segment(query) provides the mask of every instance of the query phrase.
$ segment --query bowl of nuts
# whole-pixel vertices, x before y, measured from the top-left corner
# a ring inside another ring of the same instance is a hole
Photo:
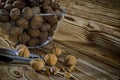
[[[65,9],[60,7],[60,6],[56,1],[52,0],[1,0],[0,7],[0,28],[4,34],[8,35],[9,40],[13,42],[14,44],[15,45],[20,44],[24,44],[28,46],[30,48],[35,48],[44,46],[49,43],[52,39],[52,37],[54,34],[55,30],[56,30],[58,25],[62,19],[66,11]]]

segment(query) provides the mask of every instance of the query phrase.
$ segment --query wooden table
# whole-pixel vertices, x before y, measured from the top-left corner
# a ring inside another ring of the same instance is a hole
[[[58,44],[63,50],[63,54],[59,59],[59,63],[63,63],[63,61],[64,57],[68,54],[71,54],[75,56],[78,60],[78,62],[75,68],[75,71],[73,71],[73,75],[79,79],[77,80],[119,80],[120,78],[120,58],[119,54],[113,52],[106,49],[100,47],[89,42],[87,38],[86,37],[89,32],[93,30],[98,30],[98,28],[102,26],[107,27],[109,26],[110,28],[119,30],[120,26],[120,11],[118,8],[119,5],[117,4],[114,8],[109,5],[108,6],[104,3],[105,4],[101,6],[100,4],[104,4],[102,2],[98,5],[99,2],[91,2],[93,1],[97,1],[95,0],[91,0],[91,1],[87,0],[61,0],[60,3],[62,6],[66,6],[68,11],[68,14],[66,14],[64,19],[63,20],[59,25],[58,30],[55,34],[53,38],[53,41],[51,42],[46,46],[42,48],[37,49],[33,50],[32,48],[31,52],[44,55],[44,54],[49,53],[50,49],[56,44]],[[56,76],[52,75],[48,77],[48,76],[36,72],[28,66],[30,65],[12,64],[4,63],[0,63],[0,80],[63,80],[65,79],[61,76]],[[0,47],[4,47],[11,48],[11,46],[8,46],[9,44],[5,42],[1,43],[0,42]],[[115,0],[111,0],[111,2],[113,1]],[[92,26],[92,27],[90,26],[91,24]],[[0,39],[1,41],[3,40],[1,39]],[[100,0],[102,1],[104,0]]]

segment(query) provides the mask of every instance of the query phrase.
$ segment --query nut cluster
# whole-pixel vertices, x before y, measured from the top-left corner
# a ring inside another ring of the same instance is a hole
[[[58,21],[60,21],[61,17],[60,13],[62,12],[62,11],[59,4],[50,0],[2,0],[0,4],[0,24],[6,24],[1,26],[0,26],[8,35],[10,40],[14,42],[16,43],[14,44],[25,44],[29,46],[34,46],[40,44],[42,44],[44,42],[49,38],[47,37],[52,37],[56,28]],[[55,15],[48,15],[44,16],[38,15],[40,14],[57,14]],[[6,31],[7,23],[11,23],[8,26],[9,30]]]

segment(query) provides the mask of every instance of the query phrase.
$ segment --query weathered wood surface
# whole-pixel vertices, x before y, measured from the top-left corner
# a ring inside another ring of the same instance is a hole
[[[72,74],[78,78],[78,80],[120,80],[120,52],[116,52],[108,50],[108,47],[115,50],[115,51],[119,51],[120,49],[120,11],[118,7],[120,5],[115,3],[114,5],[116,4],[115,8],[111,7],[111,5],[104,5],[108,3],[102,3],[103,0],[98,1],[100,2],[99,6],[97,2],[92,3],[90,2],[94,0],[60,0],[61,5],[66,6],[68,11],[68,13],[60,24],[57,31],[54,36],[52,42],[51,42],[46,46],[42,48],[38,49],[32,49],[31,52],[38,54],[44,55],[49,52],[50,48],[55,44],[58,44],[63,50],[63,54],[59,59],[59,64],[62,66],[65,55],[70,54],[75,55],[78,60],[78,62],[74,72]],[[48,76],[38,73],[33,70],[27,65],[16,64],[0,63],[0,80],[66,80],[61,76]],[[13,46],[9,46],[9,42],[8,44],[3,38],[0,38],[0,47],[12,48],[11,47]],[[96,44],[100,44],[102,47],[95,45],[88,41],[88,37],[91,40],[96,42]],[[115,0],[109,0],[111,2]],[[115,46],[115,47],[112,46],[116,45]]]

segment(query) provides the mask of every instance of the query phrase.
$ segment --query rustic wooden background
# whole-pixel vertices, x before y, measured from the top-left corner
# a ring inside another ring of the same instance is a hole
[[[120,48],[120,0],[57,0],[61,5],[66,7],[67,9],[67,13],[64,18],[62,22],[59,24],[58,29],[53,38],[53,41],[51,42],[46,46],[42,48],[38,49],[33,49],[30,51],[37,54],[41,54],[43,55],[49,52],[50,48],[55,44],[58,44],[63,50],[63,54],[59,59],[59,63],[62,64],[65,55],[70,54],[75,55],[78,60],[78,62],[74,72],[73,73],[74,76],[78,78],[78,80],[120,80],[120,56],[119,52]],[[27,65],[16,64],[0,63],[0,80],[64,80],[64,78],[60,76],[48,76],[37,73],[33,70]],[[6,41],[4,36],[1,36],[0,41],[0,47],[12,48],[12,46],[7,40]]]

